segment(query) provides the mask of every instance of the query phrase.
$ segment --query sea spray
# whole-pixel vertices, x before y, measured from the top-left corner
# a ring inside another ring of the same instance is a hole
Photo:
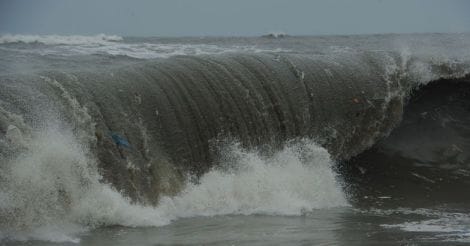
[[[26,146],[27,150],[2,167],[2,184],[0,194],[1,240],[38,240],[78,242],[77,235],[97,226],[119,225],[126,226],[160,226],[165,225],[178,218],[235,214],[299,215],[313,209],[348,206],[340,185],[332,168],[333,163],[327,151],[308,139],[295,144],[289,144],[283,149],[269,156],[263,155],[256,151],[243,149],[238,143],[231,144],[223,149],[227,162],[203,175],[196,183],[188,183],[186,188],[179,194],[173,197],[163,197],[157,206],[144,206],[132,202],[109,185],[103,182],[97,170],[95,161],[90,155],[86,147],[77,143],[74,136],[64,129],[51,128],[36,134]]]
[[[313,209],[328,208],[348,205],[345,195],[332,169],[333,163],[327,151],[310,140],[303,140],[297,143],[289,145],[270,156],[265,156],[256,151],[251,151],[241,148],[239,144],[231,144],[224,149],[227,160],[232,160],[228,163],[223,163],[222,167],[217,167],[202,176],[197,184],[190,184],[177,197],[166,197],[159,203],[159,208],[179,217],[206,216],[229,214],[301,215],[305,211],[309,211]]]

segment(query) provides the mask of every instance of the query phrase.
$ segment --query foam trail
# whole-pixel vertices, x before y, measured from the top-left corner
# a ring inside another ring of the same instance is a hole
[[[428,233],[432,233],[432,239],[440,241],[468,243],[470,242],[470,232],[468,226],[470,218],[466,213],[453,213],[429,210],[409,210],[403,209],[400,210],[391,211],[392,213],[417,214],[427,217],[426,219],[417,221],[408,221],[396,224],[382,224],[381,226],[388,229],[399,229],[408,232]]]

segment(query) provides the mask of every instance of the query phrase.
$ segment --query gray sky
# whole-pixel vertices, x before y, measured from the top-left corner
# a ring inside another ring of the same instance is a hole
[[[470,1],[462,0],[326,0],[322,1],[308,0],[106,0],[0,0],[0,34],[95,34],[102,33],[129,36],[246,36],[259,35],[275,31],[280,31],[294,35],[351,34],[376,33],[443,32],[470,32]]]

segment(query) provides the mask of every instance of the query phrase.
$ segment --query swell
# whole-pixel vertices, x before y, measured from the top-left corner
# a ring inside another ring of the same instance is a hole
[[[53,124],[71,129],[75,138],[90,149],[104,180],[134,200],[156,204],[161,194],[176,194],[190,175],[200,176],[208,171],[221,158],[218,152],[219,141],[236,140],[245,148],[257,148],[267,151],[280,149],[284,143],[305,138],[313,139],[329,151],[335,160],[345,160],[360,153],[388,134],[401,120],[404,105],[412,89],[418,85],[422,76],[410,70],[418,63],[411,58],[404,60],[400,54],[381,52],[362,52],[332,56],[252,54],[227,54],[215,56],[181,56],[139,63],[135,65],[107,71],[83,72],[72,69],[68,71],[48,71],[30,75],[26,74],[1,78],[1,132],[7,141],[2,141],[2,159],[7,159],[21,151],[21,141],[27,141],[28,134]],[[424,64],[434,76],[462,76],[462,71],[446,64]],[[131,148],[122,148],[113,141],[112,134],[118,134],[129,141]]]

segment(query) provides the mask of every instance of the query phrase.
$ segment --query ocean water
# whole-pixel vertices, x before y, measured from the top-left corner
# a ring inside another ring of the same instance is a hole
[[[470,243],[470,195],[470,36],[466,34],[388,34],[383,35],[298,37],[294,36],[161,38],[122,37],[111,35],[81,36],[64,36],[0,35],[0,243],[7,245],[408,245],[464,245]]]

